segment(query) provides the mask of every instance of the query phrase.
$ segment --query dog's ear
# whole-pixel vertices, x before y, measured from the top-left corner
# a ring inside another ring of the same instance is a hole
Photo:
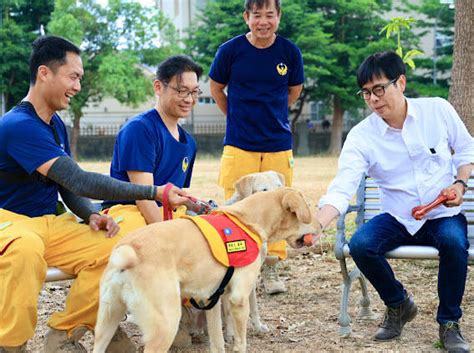
[[[234,183],[234,187],[235,191],[239,194],[240,198],[241,199],[245,198],[253,194],[254,175],[247,175],[240,178]]]
[[[300,192],[294,190],[288,189],[288,190],[282,199],[282,204],[285,209],[289,209],[291,212],[295,213],[299,221],[308,225],[311,221],[311,212],[309,207],[303,196]]]

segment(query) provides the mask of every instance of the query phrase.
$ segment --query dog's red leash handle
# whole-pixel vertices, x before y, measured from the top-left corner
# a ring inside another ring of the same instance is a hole
[[[163,204],[163,217],[165,221],[167,220],[171,220],[173,217],[173,211],[170,206],[169,201],[169,193],[173,186],[173,184],[168,182],[165,186],[163,193],[162,206]]]
[[[429,212],[433,209],[437,207],[441,204],[449,200],[453,200],[456,198],[456,194],[454,192],[447,195],[438,195],[438,197],[430,203],[426,205],[422,205],[414,207],[412,210],[412,215],[416,220],[420,220]]]
[[[164,221],[173,219],[173,211],[170,206],[169,201],[169,193],[174,184],[168,182],[165,186],[163,193],[162,206],[163,204],[163,215]],[[186,196],[193,204],[200,209],[196,210],[198,214],[205,214],[209,213],[212,209],[210,204],[204,201],[198,199],[192,196]]]

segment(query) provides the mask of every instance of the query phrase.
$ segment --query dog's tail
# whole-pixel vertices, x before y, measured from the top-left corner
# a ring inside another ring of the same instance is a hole
[[[114,267],[123,270],[130,269],[136,266],[139,260],[136,252],[134,248],[130,245],[124,244],[114,249],[110,257],[109,263]]]

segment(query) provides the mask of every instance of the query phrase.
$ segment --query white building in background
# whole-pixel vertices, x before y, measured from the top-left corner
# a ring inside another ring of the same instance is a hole
[[[200,9],[204,7],[208,0],[154,0],[157,8],[161,10],[166,16],[172,20],[174,25],[179,33],[180,37],[182,37],[186,34],[185,32],[190,25],[193,20],[196,16]]]

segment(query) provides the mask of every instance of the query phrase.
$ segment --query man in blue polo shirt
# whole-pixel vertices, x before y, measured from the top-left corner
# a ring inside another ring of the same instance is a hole
[[[51,328],[46,335],[44,349],[45,353],[86,352],[84,348],[78,341],[87,329],[93,330],[95,325],[99,298],[99,282],[112,248],[124,233],[110,216],[98,214],[88,198],[123,200],[162,200],[163,187],[126,183],[100,174],[83,171],[71,157],[65,126],[56,111],[66,109],[72,98],[81,90],[81,82],[84,72],[79,48],[62,38],[49,36],[38,38],[33,44],[33,49],[30,59],[30,87],[27,95],[22,102],[0,118],[0,352],[25,352],[27,340],[33,337],[37,320],[37,299],[45,278],[48,266],[54,266],[77,277],[70,289],[64,310],[52,314],[48,322]],[[135,347],[122,331],[118,330],[108,348],[107,352],[135,352]],[[170,203],[174,207],[187,203],[186,193],[176,187],[170,191]],[[75,216],[70,213],[55,215],[59,192],[66,204],[85,224],[78,223]]]
[[[233,186],[236,180],[247,174],[271,170],[282,173],[285,177],[286,185],[291,186],[293,174],[292,135],[288,117],[288,107],[296,101],[301,92],[304,80],[303,63],[300,51],[292,42],[276,34],[281,16],[280,0],[245,0],[243,17],[251,31],[231,39],[220,46],[212,64],[209,75],[212,95],[220,109],[228,117],[219,179],[219,183],[224,189],[225,199],[229,199],[234,191]],[[284,284],[279,280],[276,265],[278,261],[286,258],[286,242],[270,243],[266,264],[263,269],[263,279],[266,292],[272,294],[286,291]]]
[[[201,92],[198,81],[202,73],[202,68],[186,55],[176,55],[165,60],[159,65],[154,83],[154,88],[157,99],[155,107],[129,120],[120,131],[116,140],[110,171],[110,175],[117,179],[145,185],[162,185],[170,182],[179,187],[189,187],[196,154],[196,143],[193,137],[178,124],[178,120],[189,115]],[[104,207],[110,207],[108,214],[114,217],[120,217],[124,218],[120,228],[130,230],[163,220],[161,204],[148,200],[135,201],[110,201],[104,202]],[[183,206],[177,213],[184,213]]]

